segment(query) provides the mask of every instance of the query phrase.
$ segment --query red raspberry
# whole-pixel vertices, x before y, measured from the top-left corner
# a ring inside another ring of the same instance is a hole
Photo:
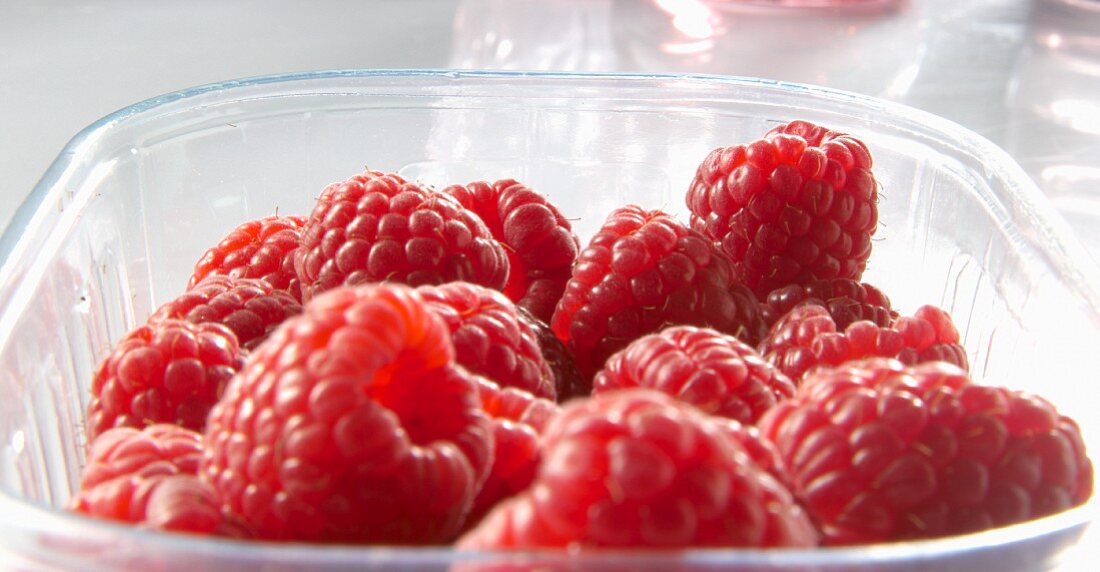
[[[816,545],[817,531],[786,489],[752,461],[712,418],[663,394],[646,390],[623,390],[572,402],[554,419],[543,436],[543,460],[531,488],[497,506],[476,528],[458,541],[460,549],[560,547],[575,549],[602,547],[808,547]]]
[[[551,323],[553,330],[573,351],[581,374],[587,380],[603,367],[604,361],[612,354],[643,335],[677,324],[706,326],[734,335],[754,345],[765,331],[757,300],[736,281],[729,261],[706,239],[660,211],[648,211],[636,206],[627,206],[614,211],[579,256],[570,281]]]
[[[581,375],[577,367],[575,358],[569,350],[556,335],[547,323],[535,317],[528,311],[520,307],[518,313],[521,320],[525,321],[535,334],[541,355],[550,368],[554,379],[555,393],[558,403],[563,402],[571,398],[586,395],[590,390],[587,382]]]
[[[837,278],[828,280],[813,280],[803,285],[793,284],[774,290],[768,294],[763,307],[763,314],[766,323],[771,326],[796,306],[808,301],[816,301],[827,308],[836,325],[837,329],[842,331],[855,321],[866,320],[883,327],[889,326],[898,316],[886,295],[879,289],[869,284],[847,279]]]
[[[140,326],[125,336],[98,368],[92,382],[92,395],[88,411],[89,442],[111,427],[132,427],[139,428],[158,423],[173,423],[199,432],[204,427],[208,411],[219,398],[229,380],[242,366],[244,358],[235,335],[223,325],[214,323],[193,324],[189,322],[168,319]]]
[[[230,536],[242,536],[223,517],[211,494],[196,477],[202,454],[202,436],[197,432],[170,424],[155,424],[140,430],[129,427],[114,428],[103,433],[90,445],[87,463],[82,472],[79,489],[70,503],[71,510],[97,517],[116,520],[156,529]]]
[[[211,412],[201,473],[213,486],[219,500],[261,538],[323,542],[384,543],[436,543],[450,541],[460,529],[491,462],[492,437],[488,419],[480,406],[474,376],[454,364],[454,352],[446,326],[415,291],[395,283],[335,288],[312,299],[301,315],[291,319],[258,348]]]
[[[525,391],[514,388],[503,388],[484,378],[479,378],[479,393],[483,409],[490,416],[494,437],[493,461],[488,477],[478,494],[466,525],[469,529],[500,501],[526,489],[534,478],[541,456],[538,437],[548,423],[560,410],[554,402],[536,397]]]
[[[515,180],[507,179],[492,183],[476,182],[464,186],[456,185],[445,188],[443,192],[455,197],[463,206],[480,216],[496,239],[505,246],[510,265],[508,280],[503,290],[507,297],[540,319],[548,322],[571,274],[571,268],[579,250],[579,242],[568,219],[545,197]]]
[[[301,304],[294,296],[284,290],[276,290],[268,281],[220,275],[209,275],[182,295],[160,307],[150,318],[150,322],[171,319],[185,320],[197,324],[212,322],[226,326],[235,334],[241,347],[248,350],[253,349],[269,336],[270,332],[286,319],[301,312]]]
[[[272,216],[246,222],[233,229],[218,245],[206,251],[196,265],[188,284],[188,289],[192,288],[206,277],[213,275],[226,275],[238,278],[263,279],[278,290],[285,290],[300,301],[301,297],[300,285],[293,265],[293,253],[298,248],[301,229],[305,221],[304,217],[292,216]]]
[[[500,292],[466,282],[453,282],[437,286],[423,286],[417,289],[420,295],[444,321],[450,331],[457,362],[472,372],[482,375],[503,386],[523,389],[535,395],[553,400],[556,396],[552,371],[541,355],[536,336],[525,321],[520,319],[513,303]]]
[[[876,358],[820,370],[810,374],[795,396],[768,412],[759,423],[763,434],[773,441],[792,474],[792,489],[821,527],[828,544],[852,544],[964,534],[1053,514],[1084,502],[1092,492],[1092,470],[1077,425],[1040,398],[1002,388],[970,384],[966,372],[947,363],[929,363],[908,367],[895,360]]]
[[[765,358],[797,383],[812,368],[819,365],[838,365],[845,362],[867,357],[893,357],[908,365],[930,361],[944,361],[968,370],[968,360],[957,331],[949,315],[941,309],[928,305],[922,307],[911,317],[904,316],[896,318],[888,327],[880,327],[867,320],[855,321],[840,331],[828,309],[815,303],[808,303],[794,308],[773,325],[768,335],[760,344],[760,349]]]
[[[674,326],[638,339],[609,359],[594,381],[594,394],[626,388],[641,387],[657,390],[691,404],[705,412],[752,425],[768,409],[794,393],[794,385],[789,378],[763,359],[754,349],[735,338],[710,329],[687,326]]]
[[[324,189],[302,231],[301,245],[295,256],[295,268],[302,283],[303,299],[308,300],[317,293],[339,286],[384,281],[400,282],[415,286],[453,281],[467,281],[500,290],[505,284],[509,271],[506,253],[476,214],[464,208],[452,197],[406,181],[396,174],[368,171]]]
[[[506,420],[530,426],[537,432],[541,434],[549,423],[560,411],[560,407],[553,401],[535,396],[526,391],[511,387],[503,387],[485,378],[478,378],[478,385],[479,397],[482,409],[492,418]]]
[[[877,227],[877,187],[871,171],[872,160],[868,149],[860,140],[800,120],[774,128],[761,139],[748,144],[714,149],[700,165],[686,197],[692,216],[691,227],[719,243],[722,251],[732,259],[739,277],[761,297],[776,288],[817,279],[843,278],[859,280],[871,250],[871,238]]]
[[[195,475],[181,474],[165,477],[157,484],[146,502],[144,525],[154,529],[237,538],[243,539],[252,536],[242,525],[226,518],[210,486]]]
[[[790,489],[791,475],[777,449],[770,439],[764,437],[757,426],[744,424],[730,419],[714,418],[722,431],[746,452],[749,458],[761,469],[767,472],[779,483]]]

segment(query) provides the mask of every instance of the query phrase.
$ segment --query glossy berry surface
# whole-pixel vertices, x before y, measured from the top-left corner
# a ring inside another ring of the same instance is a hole
[[[493,434],[493,459],[489,474],[478,493],[465,527],[472,527],[499,502],[526,489],[532,481],[542,457],[539,436],[549,422],[560,410],[556,403],[533,395],[523,390],[512,387],[502,387],[482,377],[477,384],[483,410],[489,415]]]
[[[543,437],[543,460],[531,488],[499,505],[473,530],[460,539],[458,547],[470,549],[558,547],[572,549],[624,547],[676,548],[692,546],[809,547],[817,543],[817,532],[785,488],[759,467],[710,417],[661,393],[645,390],[629,390],[600,395],[567,405],[548,427]]]
[[[638,339],[609,359],[594,381],[594,394],[636,387],[654,389],[691,404],[706,413],[752,424],[767,410],[794,393],[794,385],[790,379],[765,360],[754,349],[735,338],[710,329],[687,326],[674,326]]]
[[[297,299],[301,299],[300,287],[293,263],[293,256],[299,245],[300,231],[306,219],[296,216],[272,216],[248,221],[236,227],[215,246],[205,252],[195,266],[188,284],[189,290],[209,275],[222,275],[240,278],[260,279],[269,283],[274,289],[286,291]]]
[[[897,361],[879,358],[818,370],[809,376],[793,398],[772,409],[760,422],[762,433],[773,441],[791,473],[792,490],[820,526],[828,544],[856,544],[963,534],[1016,523],[1059,512],[1084,502],[1092,492],[1093,473],[1077,426],[1040,398],[1008,389],[972,384],[965,371],[945,363],[930,363],[909,367]]]
[[[766,323],[771,326],[796,306],[811,300],[827,308],[838,330],[843,330],[854,322],[863,320],[871,322],[879,326],[889,326],[898,316],[887,296],[879,289],[869,284],[841,278],[825,280],[813,280],[804,284],[793,284],[771,291],[763,301],[763,314]]]
[[[265,340],[272,331],[288,318],[301,312],[301,305],[297,298],[285,291],[276,289],[267,281],[258,279],[238,278],[227,275],[210,275],[173,300],[163,305],[154,312],[149,321],[159,321],[169,319],[183,320],[198,324],[205,323],[218,323],[227,327],[236,335],[239,345],[249,351]]]
[[[509,273],[508,260],[504,250],[477,215],[463,207],[453,197],[407,181],[395,174],[367,171],[342,182],[332,184],[324,189],[302,230],[301,245],[295,256],[295,269],[302,284],[303,300],[337,286],[389,281],[415,286],[453,281],[468,281],[498,290],[504,287]]]
[[[549,320],[571,274],[571,268],[579,250],[579,241],[568,220],[557,207],[545,197],[526,185],[511,179],[503,179],[491,183],[480,181],[464,185],[455,185],[444,188],[443,192],[454,197],[466,208],[477,214],[486,224],[493,236],[504,245],[509,261],[510,271],[503,292],[511,300],[545,322]]]
[[[125,336],[99,366],[92,381],[92,395],[88,410],[87,423],[90,441],[111,427],[130,427],[139,428],[158,423],[172,423],[201,432],[210,408],[217,402],[230,379],[242,366],[244,357],[235,335],[225,326],[215,323],[194,324],[186,321],[166,319],[140,326]]]
[[[420,544],[448,542],[457,534],[490,467],[493,434],[481,406],[475,377],[454,364],[454,351],[446,326],[414,290],[395,284],[336,288],[312,299],[299,317],[292,318],[253,353],[209,417],[201,476],[213,485],[217,499],[261,539],[323,542]]]
[[[443,320],[449,329],[454,346],[457,363],[474,373],[482,375],[503,386],[523,389],[537,396],[554,400],[556,396],[553,373],[541,353],[536,335],[525,320],[520,319],[514,304],[500,292],[470,283],[452,282],[437,286],[423,286],[417,289],[419,294]]]
[[[922,306],[911,316],[898,316],[886,328],[869,321],[855,321],[841,331],[828,308],[814,302],[796,307],[776,322],[760,345],[760,350],[767,360],[797,383],[805,375],[816,366],[832,366],[867,357],[896,358],[907,365],[930,361],[945,361],[967,370],[968,359],[952,320],[946,312],[934,306]]]
[[[878,219],[877,209],[878,189],[871,170],[872,160],[866,145],[854,137],[825,129],[802,120],[772,128],[764,137],[748,144],[714,149],[699,166],[686,198],[693,228],[719,244],[722,251],[733,261],[738,276],[761,298],[774,289],[817,279],[841,278],[859,280],[866,265]]]
[[[196,476],[202,453],[202,439],[200,433],[170,424],[155,424],[144,428],[120,427],[105,431],[90,444],[86,463],[82,471],[78,490],[70,502],[71,509],[89,515],[132,523],[143,523],[146,519],[146,511],[150,495],[163,479],[178,475]]]
[[[580,372],[587,380],[601,369],[608,357],[639,337],[671,325],[694,325],[711,327],[755,344],[765,330],[758,301],[736,281],[731,263],[707,240],[661,211],[649,211],[636,206],[625,206],[612,212],[578,258],[571,279],[551,321],[551,327],[573,352]]]

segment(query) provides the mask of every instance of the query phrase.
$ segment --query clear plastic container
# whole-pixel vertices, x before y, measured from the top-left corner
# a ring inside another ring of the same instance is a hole
[[[766,569],[771,570],[1031,570],[1052,568],[1068,556],[1091,521],[1096,503],[1038,521],[963,537],[869,547],[799,551],[710,550],[592,554],[458,554],[446,548],[325,547],[238,542],[148,532],[64,513],[82,462],[82,419],[93,369],[116,341],[160,304],[180,292],[199,254],[241,221],[273,214],[307,213],[323,186],[369,167],[397,171],[435,185],[509,176],[524,180],[562,206],[583,236],[591,233],[612,208],[628,201],[685,216],[684,194],[698,162],[714,147],[752,139],[778,123],[800,117],[863,137],[873,151],[881,192],[881,224],[865,279],[884,288],[904,313],[928,302],[947,307],[959,324],[978,380],[1040,392],[1082,423],[1088,443],[1098,448],[1094,352],[1100,333],[1099,273],[1021,169],[1000,149],[950,122],[895,104],[826,89],[758,80],[701,76],[640,76],[411,71],[338,71],[248,79],[175,92],[119,111],[77,135],[47,172],[0,240],[0,421],[0,568],[192,570],[282,569],[473,570],[496,564],[576,570]]]

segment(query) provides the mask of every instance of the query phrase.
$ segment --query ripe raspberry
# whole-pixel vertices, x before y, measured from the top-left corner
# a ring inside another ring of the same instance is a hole
[[[114,428],[103,433],[90,446],[87,462],[83,469],[78,490],[69,506],[70,510],[92,516],[116,520],[155,529],[242,537],[242,531],[235,530],[223,517],[217,504],[196,477],[202,454],[202,436],[198,433],[172,424],[155,424],[140,430],[129,427]]]
[[[652,547],[669,548],[695,546],[762,547],[808,547],[816,544],[817,534],[811,522],[785,488],[755,464],[712,418],[663,394],[647,390],[624,390],[575,401],[553,420],[543,436],[543,460],[531,488],[497,506],[476,528],[458,541],[460,549],[560,547],[575,549],[602,547]]]
[[[206,251],[196,264],[188,285],[189,290],[209,275],[226,275],[236,278],[262,279],[278,290],[286,291],[300,301],[301,297],[300,285],[293,265],[293,253],[298,248],[301,229],[305,221],[304,217],[292,216],[272,216],[246,222],[233,229],[218,245]]]
[[[468,281],[499,290],[504,287],[509,271],[505,252],[477,215],[464,208],[452,197],[406,181],[396,174],[368,171],[324,189],[312,213],[302,229],[301,245],[295,256],[295,268],[302,283],[303,299],[308,300],[317,293],[339,286],[384,281],[400,282],[415,286],[453,281]]]
[[[579,250],[579,242],[567,218],[545,197],[515,180],[507,179],[492,183],[476,182],[463,186],[457,184],[446,188],[442,191],[455,197],[463,206],[480,216],[496,239],[505,246],[510,268],[508,279],[503,291],[508,298],[542,320],[549,321],[571,275],[571,268]]]
[[[836,325],[837,329],[842,331],[855,321],[866,320],[882,327],[888,327],[899,315],[892,308],[890,301],[882,291],[872,285],[841,278],[826,280],[813,280],[803,285],[793,284],[774,290],[768,294],[763,306],[763,314],[766,323],[771,326],[796,306],[811,300],[819,302],[827,308]]]
[[[217,498],[261,538],[323,542],[385,543],[436,543],[450,541],[458,532],[489,469],[493,435],[481,406],[473,376],[454,364],[454,352],[446,327],[414,290],[394,283],[336,288],[317,296],[255,351],[211,413],[205,436],[206,448],[200,474],[213,485]]]
[[[757,466],[771,475],[776,481],[789,489],[792,477],[778,451],[770,440],[764,437],[757,426],[744,424],[731,419],[714,418],[720,429],[732,440],[743,449],[748,456]]]
[[[557,401],[561,403],[571,398],[585,395],[590,391],[587,383],[578,370],[574,356],[556,335],[547,323],[535,317],[528,311],[520,307],[518,313],[521,320],[525,321],[535,334],[541,354],[552,372]]]
[[[477,381],[480,402],[482,408],[492,419],[502,419],[530,426],[538,433],[542,433],[551,420],[561,411],[560,407],[553,401],[535,396],[526,391],[511,387],[503,387],[480,376]]]
[[[215,323],[194,324],[183,321],[166,319],[140,326],[125,336],[98,368],[92,383],[92,395],[88,412],[89,442],[111,427],[132,427],[139,428],[158,423],[172,423],[200,432],[205,424],[208,411],[220,397],[227,382],[241,368],[244,358],[235,335],[225,326]]]
[[[721,250],[733,260],[738,276],[762,298],[776,288],[817,279],[845,278],[859,280],[871,250],[870,239],[877,226],[877,187],[871,171],[872,159],[866,146],[856,138],[799,120],[772,129],[762,139],[746,144],[712,150],[699,167],[687,195],[692,228],[719,243]]]
[[[226,326],[236,335],[239,345],[246,350],[252,350],[268,337],[270,333],[288,317],[301,313],[301,305],[295,297],[286,291],[276,289],[266,280],[239,278],[223,275],[209,275],[180,296],[160,307],[150,318],[150,322],[171,319],[183,320],[197,324],[212,322]]]
[[[489,475],[474,501],[474,505],[466,524],[467,529],[479,522],[483,516],[499,502],[527,488],[533,479],[541,458],[538,436],[544,430],[550,419],[561,410],[553,401],[536,397],[525,391],[511,387],[503,388],[484,378],[479,378],[479,393],[483,410],[491,417],[490,421],[494,436],[493,460]]]
[[[908,367],[895,360],[876,358],[815,371],[807,379],[795,396],[767,413],[759,423],[763,434],[774,442],[792,474],[792,489],[821,527],[828,544],[852,544],[953,535],[974,532],[1052,514],[1085,502],[1092,490],[1092,464],[1086,456],[1078,426],[1039,398],[1008,389],[971,384],[965,371],[946,363],[929,363]]]
[[[957,330],[948,314],[935,306],[923,306],[911,317],[904,316],[896,318],[888,327],[881,327],[864,320],[854,322],[840,331],[828,309],[815,303],[808,303],[794,308],[773,325],[768,335],[760,344],[760,349],[765,358],[797,383],[816,365],[838,365],[845,362],[867,357],[890,357],[909,365],[929,361],[944,361],[968,370],[968,360]]]
[[[444,321],[450,332],[458,364],[503,386],[523,389],[535,395],[553,400],[556,396],[552,371],[541,355],[535,334],[524,320],[520,319],[513,303],[500,292],[466,282],[453,282],[437,286],[423,286],[417,289],[420,295]]]
[[[171,424],[154,424],[141,429],[122,427],[106,430],[89,445],[87,461],[82,471],[79,488],[70,505],[71,510],[95,516],[133,523],[143,522],[145,515],[145,503],[157,480],[170,475],[196,475],[202,453],[202,441],[200,433]]]
[[[580,373],[587,380],[602,368],[607,357],[643,335],[677,324],[708,326],[755,344],[765,330],[757,300],[736,282],[728,259],[703,237],[659,211],[647,211],[635,206],[627,206],[614,211],[579,256],[570,281],[551,322],[554,332],[573,351]]]
[[[705,412],[752,425],[768,409],[794,393],[794,385],[789,378],[763,359],[754,349],[735,338],[710,329],[687,326],[674,326],[638,339],[609,359],[594,381],[594,394],[632,387],[642,387],[657,390],[691,404]]]
[[[164,477],[149,494],[145,509],[144,526],[155,529],[245,539],[251,536],[247,529],[226,517],[210,486],[195,475],[187,474],[180,474]]]

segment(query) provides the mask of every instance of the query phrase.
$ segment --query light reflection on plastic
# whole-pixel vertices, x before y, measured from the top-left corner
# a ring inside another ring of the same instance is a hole
[[[1079,99],[1060,99],[1051,103],[1049,109],[1054,121],[1067,126],[1079,132],[1094,134],[1100,134],[1100,103],[1095,101]]]
[[[1075,165],[1057,165],[1042,169],[1040,176],[1044,183],[1062,180],[1062,181],[1077,182],[1092,180],[1100,181],[1100,167],[1096,167]]]
[[[25,445],[25,436],[23,430],[16,430],[12,436],[11,443],[12,450],[16,454],[21,454],[24,449]]]
[[[712,38],[715,34],[715,29],[712,22],[713,14],[708,6],[697,0],[655,0],[655,4],[662,10],[673,16],[672,24],[675,29],[689,39],[701,40]]]

